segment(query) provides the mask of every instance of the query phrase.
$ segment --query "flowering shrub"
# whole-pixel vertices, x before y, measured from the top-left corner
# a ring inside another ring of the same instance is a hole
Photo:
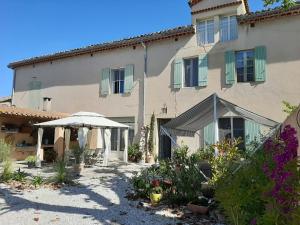
[[[268,203],[266,210],[266,215],[263,219],[265,224],[269,223],[280,224],[290,224],[293,216],[299,209],[299,180],[299,172],[297,168],[297,155],[298,141],[296,137],[296,130],[289,125],[284,128],[278,139],[271,139],[266,142],[264,148],[266,159],[262,169],[271,183],[268,189],[264,194],[265,199]],[[268,214],[276,214],[272,216]]]
[[[300,175],[297,166],[297,152],[298,142],[295,129],[287,125],[278,137],[267,140],[262,149],[253,156],[234,174],[228,173],[221,181],[217,183],[216,190],[216,199],[220,204],[230,222],[235,225],[299,225],[300,215],[299,203],[300,199],[299,193],[300,187]]]

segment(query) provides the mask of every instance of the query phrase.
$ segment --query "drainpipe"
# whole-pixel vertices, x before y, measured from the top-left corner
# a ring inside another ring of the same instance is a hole
[[[143,42],[141,42],[141,44],[144,49],[144,65],[143,82],[142,88],[143,88],[142,92],[143,96],[143,104],[142,124],[142,131],[144,132],[141,138],[140,149],[143,152],[145,152],[145,156],[148,154],[146,145],[147,146],[146,142],[147,138],[146,136],[147,134],[146,129],[144,129],[146,125],[145,122],[145,104],[146,98],[145,94],[146,90],[146,86],[147,68],[147,45]],[[143,161],[145,164],[146,160],[146,157],[143,157]]]
[[[143,82],[143,126],[145,126],[145,103],[146,95],[145,97],[146,89],[146,85],[147,69],[147,57],[148,59],[147,45],[143,42],[141,42],[142,47],[143,45],[144,51],[144,65]]]

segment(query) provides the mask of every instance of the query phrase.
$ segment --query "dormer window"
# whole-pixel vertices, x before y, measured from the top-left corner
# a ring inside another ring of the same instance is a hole
[[[214,43],[214,21],[212,18],[211,20],[199,21],[197,24],[197,34],[198,44],[201,45],[210,44]]]
[[[238,26],[236,16],[224,16],[220,18],[220,38],[221,42],[231,41],[232,40],[236,40],[238,37]]]

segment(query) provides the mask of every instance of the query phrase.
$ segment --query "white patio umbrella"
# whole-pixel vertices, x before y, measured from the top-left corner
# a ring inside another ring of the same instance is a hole
[[[125,135],[125,142],[124,161],[127,162],[128,140],[128,132],[129,126],[119,123],[104,117],[103,115],[91,112],[78,112],[68,117],[56,120],[40,123],[34,125],[39,127],[38,137],[37,152],[37,166],[41,166],[41,157],[40,159],[41,151],[41,144],[43,132],[42,133],[43,128],[48,127],[60,127],[68,129],[71,128],[78,128],[78,137],[80,145],[85,145],[87,137],[88,128],[93,129],[98,129],[98,134],[101,133],[101,129],[105,130],[104,131],[105,155],[104,153],[104,164],[107,165],[109,155],[111,150],[110,148],[111,144],[110,145],[111,129],[114,128],[125,128],[124,137]]]

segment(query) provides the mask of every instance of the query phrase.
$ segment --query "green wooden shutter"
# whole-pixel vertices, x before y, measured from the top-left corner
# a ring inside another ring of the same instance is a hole
[[[234,51],[228,51],[226,52],[225,53],[225,74],[226,84],[230,85],[235,83],[235,55]]]
[[[198,86],[203,87],[207,86],[208,82],[208,58],[207,54],[202,54],[200,55],[199,56],[198,67],[199,65],[198,73]]]
[[[259,141],[260,135],[260,125],[254,122],[249,120],[245,120],[245,143],[246,149],[250,149],[249,148],[254,141]]]
[[[266,47],[264,46],[259,46],[255,48],[255,81],[260,82],[261,82],[265,81],[266,77]]]
[[[29,89],[28,104],[29,108],[34,109],[40,109],[41,97],[41,89],[42,83],[39,81],[32,81],[30,82],[29,83]]]
[[[134,75],[134,65],[132,64],[130,64],[125,66],[125,70],[124,87],[124,92],[126,93],[130,93],[133,87]]]
[[[103,70],[102,68],[101,78],[100,87],[100,91],[101,95],[107,95],[109,94],[110,80],[110,68],[104,68]]]
[[[182,87],[182,83],[183,67],[183,60],[181,59],[177,59],[174,61],[173,78],[173,86],[176,90],[177,89]]]
[[[204,147],[208,146],[212,144],[214,144],[215,140],[215,134],[214,123],[211,123],[205,127],[204,128]]]

